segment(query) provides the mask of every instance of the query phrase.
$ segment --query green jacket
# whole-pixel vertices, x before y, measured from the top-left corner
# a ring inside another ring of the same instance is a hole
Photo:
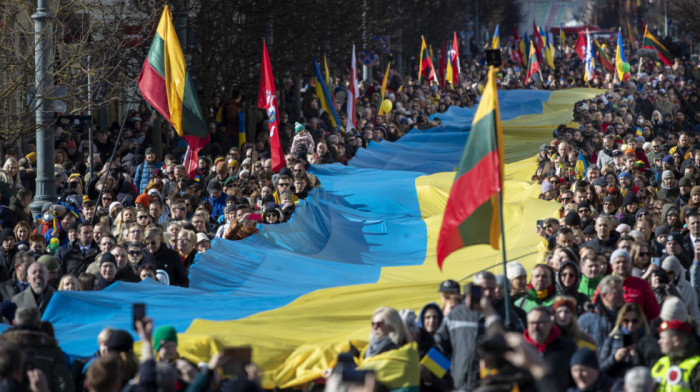
[[[603,276],[591,280],[582,274],[580,283],[578,288],[578,292],[583,294],[587,296],[592,300],[599,283],[602,280]]]

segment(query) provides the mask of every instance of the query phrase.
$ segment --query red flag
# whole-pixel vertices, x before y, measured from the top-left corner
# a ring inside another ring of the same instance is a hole
[[[446,62],[445,57],[446,53],[445,48],[445,41],[443,41],[439,70],[440,80],[440,85],[442,89],[444,89],[446,84],[445,73]]]
[[[582,60],[585,60],[586,42],[584,35],[580,33],[574,45],[574,50]]]
[[[453,87],[459,85],[459,74],[460,70],[459,65],[459,57],[458,40],[455,31],[453,34],[453,39],[450,59],[452,64]]]
[[[542,49],[543,51],[542,42],[542,38],[540,34],[539,35],[539,30],[534,20],[533,21],[533,28],[534,30],[533,37],[532,41],[534,41],[535,48],[538,61],[542,61]]]
[[[356,111],[356,101],[358,98],[359,94],[357,78],[357,72],[355,51],[355,47],[353,44],[353,48],[351,62],[351,68],[350,83],[348,91],[347,113],[348,117],[345,133],[357,126]]]
[[[269,131],[271,151],[272,169],[275,172],[279,172],[285,165],[284,152],[281,146],[279,135],[279,122],[277,112],[277,106],[276,93],[270,61],[265,41],[263,43],[263,56],[261,68],[261,72],[260,87],[258,101],[258,107],[266,110],[269,122]]]
[[[517,29],[517,25],[514,25],[514,42],[518,42],[519,40],[519,38]]]

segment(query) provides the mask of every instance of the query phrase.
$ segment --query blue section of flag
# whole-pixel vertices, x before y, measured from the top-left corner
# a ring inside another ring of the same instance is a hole
[[[451,363],[449,359],[443,355],[440,351],[435,348],[431,348],[431,350],[425,355],[429,358],[436,364],[445,370],[449,370]]]

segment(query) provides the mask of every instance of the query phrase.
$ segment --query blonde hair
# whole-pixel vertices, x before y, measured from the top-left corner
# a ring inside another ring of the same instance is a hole
[[[68,274],[63,276],[60,280],[58,287],[58,291],[62,291],[65,290],[65,282],[69,279],[73,279],[74,282],[76,287],[76,291],[82,291],[78,280],[75,276],[71,274]]]
[[[393,307],[381,307],[374,311],[373,316],[382,315],[385,323],[394,329],[389,334],[390,340],[397,345],[402,346],[412,341],[412,337],[400,315]]]
[[[618,312],[614,328],[612,330],[609,336],[614,336],[618,332],[619,332],[622,326],[622,321],[625,314],[631,312],[635,313],[642,325],[645,334],[650,334],[650,329],[646,317],[641,307],[636,303],[625,303]]]

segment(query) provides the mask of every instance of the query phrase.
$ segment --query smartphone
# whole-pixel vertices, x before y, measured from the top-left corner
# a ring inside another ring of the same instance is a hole
[[[629,347],[635,344],[639,341],[639,337],[637,333],[632,333],[628,334],[623,334],[623,347]]]
[[[542,228],[544,224],[544,220],[537,220],[536,224],[538,229],[541,229]]]
[[[471,308],[474,309],[478,308],[482,297],[482,290],[481,286],[473,285],[472,284],[470,291],[470,300]]]
[[[660,258],[658,257],[652,257],[652,262],[655,266],[660,267]]]
[[[25,372],[30,370],[34,370],[35,368],[34,353],[32,352],[25,352],[23,360],[23,367]]]
[[[146,314],[146,308],[144,303],[136,303],[132,304],[132,318],[133,326],[134,330],[136,330],[136,326],[135,322],[138,320],[142,320],[145,318]]]

